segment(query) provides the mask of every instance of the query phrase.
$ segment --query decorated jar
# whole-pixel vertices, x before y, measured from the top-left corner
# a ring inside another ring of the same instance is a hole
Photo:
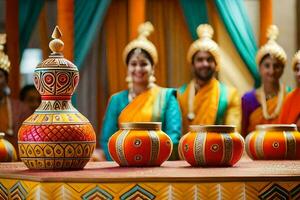
[[[189,132],[180,139],[178,149],[180,157],[188,162],[191,166],[231,166],[238,162],[242,155],[244,150],[244,140],[242,136],[237,132],[235,126],[225,125],[192,125]]]
[[[48,44],[52,52],[48,59],[45,60],[37,66],[34,72],[34,85],[41,95],[42,101],[40,105],[32,115],[24,121],[18,133],[18,145],[20,158],[26,165],[29,169],[82,169],[90,159],[95,147],[96,137],[93,128],[88,119],[72,106],[71,101],[71,97],[78,84],[79,78],[79,73],[77,67],[71,62],[64,58],[62,52],[64,45],[61,39],[61,32],[57,26],[52,35],[53,40]]]
[[[112,159],[117,162],[121,166],[159,166],[170,157],[172,151],[173,145],[171,140],[169,136],[161,130],[161,122],[144,122],[140,123],[136,122],[137,123],[122,123],[119,130],[111,136],[108,142],[109,153],[110,153]]]
[[[0,162],[10,162],[17,161],[17,155],[14,147],[11,143],[4,139],[5,133],[1,132],[0,133]]]
[[[273,124],[268,125],[257,125],[256,130],[247,135],[246,140],[246,149],[247,153],[252,159],[257,160],[271,160],[294,159],[300,159],[300,134],[297,130],[297,126],[293,124],[289,125]]]

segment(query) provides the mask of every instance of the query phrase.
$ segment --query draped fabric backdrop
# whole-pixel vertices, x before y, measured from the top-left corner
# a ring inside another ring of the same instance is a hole
[[[19,64],[24,50],[27,46],[32,33],[38,20],[41,11],[44,5],[45,1],[43,0],[36,1],[34,0],[11,0],[6,2],[6,22],[7,44],[7,53],[10,59],[11,63],[11,69],[10,74],[13,74],[15,76],[10,76],[9,83],[12,93],[12,97],[18,98],[19,94],[20,86],[20,66]]]
[[[19,35],[20,55],[21,55],[27,46],[29,42],[30,37],[34,29],[34,28],[38,21],[40,13],[46,1],[42,0],[37,1],[35,0],[19,0],[19,31]]]
[[[108,98],[114,93],[127,88],[125,80],[127,70],[122,58],[122,52],[127,43],[137,36],[137,28],[139,24],[147,20],[151,21],[155,29],[149,38],[157,47],[159,59],[158,64],[155,68],[155,76],[159,85],[167,87],[178,87],[185,83],[189,82],[192,77],[191,68],[186,60],[186,54],[191,43],[197,38],[196,29],[201,23],[210,23],[215,30],[214,38],[221,48],[221,70],[218,77],[226,83],[235,86],[242,94],[254,87],[259,85],[260,80],[255,62],[255,55],[258,47],[246,12],[244,2],[239,0],[177,0],[173,1],[163,0],[88,0],[57,0],[57,22],[63,33],[63,38],[65,45],[64,55],[78,66],[81,78],[75,98],[78,109],[90,119],[97,133],[99,133]],[[9,0],[7,4],[7,13],[8,53],[11,58],[14,73],[19,73],[19,55],[27,45],[33,29],[38,20],[43,53],[48,56],[49,51],[48,46],[50,32],[47,32],[47,16],[43,7],[46,1],[23,0]],[[263,41],[264,30],[272,21],[272,13],[270,7],[272,0],[261,1],[261,9],[268,8],[267,12],[261,10],[261,30],[260,41]],[[15,52],[13,48],[18,48],[19,52]],[[17,88],[16,83],[11,89]],[[14,43],[16,37],[18,42]]]
[[[255,87],[259,87],[260,83],[260,78],[258,70],[256,66],[255,60],[255,56],[258,49],[256,43],[256,41],[254,37],[252,28],[249,21],[248,16],[245,14],[247,13],[244,6],[244,2],[239,0],[215,0],[215,3],[221,18],[239,54],[245,63],[255,82]]]
[[[183,13],[185,17],[186,23],[192,36],[193,40],[196,40],[198,37],[196,30],[199,24],[208,23],[208,18],[206,6],[206,0],[192,0],[188,1],[184,0],[180,0],[181,7],[183,11]]]
[[[77,66],[79,70],[82,68],[82,64],[95,38],[97,33],[100,31],[103,20],[105,17],[108,8],[112,0],[88,0],[90,1],[82,0],[75,0],[75,4],[74,23],[74,42],[75,46],[74,53],[74,62]]]

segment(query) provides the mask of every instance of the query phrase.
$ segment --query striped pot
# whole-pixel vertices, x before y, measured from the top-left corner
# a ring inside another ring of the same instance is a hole
[[[17,157],[17,155],[14,147],[11,143],[4,139],[5,133],[1,132],[0,133],[0,162],[13,162],[18,160]]]
[[[235,131],[235,126],[221,125],[210,125],[204,126],[194,125],[190,127],[190,132],[183,136],[180,140],[178,150],[181,158],[186,160],[190,164],[193,166],[231,166],[235,164],[241,157],[243,153],[244,147],[244,140],[240,134]]]
[[[114,160],[121,166],[159,166],[170,157],[172,151],[173,145],[171,140],[169,136],[161,130],[161,123],[155,122],[151,122],[147,123],[143,122],[144,123],[124,123],[120,125],[120,130],[111,136],[108,143],[109,152],[113,160]]]
[[[289,125],[279,125],[281,124],[276,125],[260,125],[256,126],[256,130],[250,133],[246,138],[246,149],[247,153],[252,159],[257,160],[273,160],[294,159],[300,159],[300,134],[297,130],[297,126],[293,124]]]

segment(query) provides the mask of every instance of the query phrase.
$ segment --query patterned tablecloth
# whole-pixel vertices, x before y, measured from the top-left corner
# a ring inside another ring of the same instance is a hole
[[[231,199],[277,199],[300,199],[300,161],[254,161],[244,158],[233,167],[221,168],[195,168],[191,167],[184,161],[169,161],[164,163],[161,167],[141,168],[122,168],[113,162],[91,162],[86,166],[84,170],[74,171],[36,171],[28,170],[23,163],[4,163],[0,164],[0,199],[113,199]]]

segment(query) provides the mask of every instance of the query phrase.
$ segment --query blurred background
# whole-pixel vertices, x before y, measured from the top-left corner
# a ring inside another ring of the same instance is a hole
[[[256,52],[261,45],[267,41],[265,35],[267,27],[271,24],[277,25],[279,29],[278,43],[285,49],[288,59],[282,81],[291,87],[295,86],[293,73],[290,65],[292,57],[300,46],[300,0],[163,0],[20,0],[0,0],[0,33],[7,33],[7,42],[5,50],[9,57],[12,67],[9,82],[13,97],[18,98],[20,89],[25,85],[33,83],[32,78],[33,71],[37,64],[47,57],[50,53],[48,46],[54,27],[58,24],[63,34],[62,38],[65,44],[64,56],[76,64],[80,72],[80,81],[72,102],[82,114],[86,115],[92,123],[96,132],[99,136],[106,105],[110,95],[116,92],[128,88],[125,81],[126,67],[122,60],[122,52],[126,44],[137,36],[137,26],[144,21],[151,21],[156,31],[149,38],[156,45],[159,55],[159,62],[155,70],[155,76],[159,85],[167,87],[177,87],[189,81],[191,77],[190,67],[186,60],[187,51],[193,40],[197,39],[196,28],[200,23],[210,23],[214,29],[214,38],[218,43],[221,49],[221,68],[219,77],[222,81],[235,87],[240,91],[241,95],[252,88],[259,86],[260,80],[255,61]]]

